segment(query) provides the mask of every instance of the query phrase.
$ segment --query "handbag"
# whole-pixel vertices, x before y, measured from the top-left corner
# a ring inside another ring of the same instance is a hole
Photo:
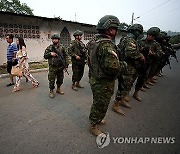
[[[16,66],[18,64],[18,60],[16,59],[12,59],[12,66]]]
[[[23,69],[19,66],[15,65],[17,66],[12,66],[11,73],[11,74],[15,76],[22,77],[23,75]]]

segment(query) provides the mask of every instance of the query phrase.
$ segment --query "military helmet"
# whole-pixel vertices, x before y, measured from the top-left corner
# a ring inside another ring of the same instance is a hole
[[[73,34],[73,36],[81,36],[83,34],[82,31],[78,30],[76,30]]]
[[[167,32],[163,31],[160,32],[160,34],[164,35],[162,36],[167,36]]]
[[[143,31],[143,26],[140,24],[134,24],[128,28],[128,31],[131,31],[129,32],[134,31],[139,31],[142,35]]]
[[[60,41],[60,36],[57,34],[53,34],[51,37],[51,39],[59,39]]]
[[[161,30],[157,27],[151,27],[147,32],[148,35],[152,35],[156,37],[159,35],[160,31]]]
[[[158,35],[157,37],[158,39],[162,39],[167,38],[167,33],[165,31],[161,31]]]
[[[100,19],[96,27],[97,30],[104,30],[109,28],[112,27],[118,28],[120,24],[120,23],[119,19],[115,16],[111,15],[106,15]]]

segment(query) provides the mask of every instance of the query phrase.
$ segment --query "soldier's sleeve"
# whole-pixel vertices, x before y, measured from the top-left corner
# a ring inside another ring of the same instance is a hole
[[[64,54],[66,65],[69,65],[71,61],[70,58],[70,57],[67,50],[63,47],[62,49]]]
[[[139,52],[138,47],[135,41],[134,41],[130,39],[126,41],[125,46],[125,57],[129,58],[128,57],[130,58],[137,59],[141,58],[142,54]]]
[[[159,57],[160,58],[163,53],[162,49],[159,43],[157,41],[156,43],[156,52],[155,53],[156,57]]]
[[[105,72],[104,73],[110,76],[117,76],[119,74],[120,66],[120,65],[117,53],[115,46],[114,48],[111,44],[107,45],[109,44],[106,45],[100,49],[99,56],[100,59],[99,60],[100,65],[101,69]]]
[[[84,44],[85,56],[85,60],[89,59],[88,58],[88,50],[85,44]]]
[[[75,42],[73,42],[75,41],[71,42],[68,50],[70,50],[68,52],[71,57],[73,57],[77,56],[75,52]]]
[[[48,46],[45,50],[44,54],[44,58],[47,59],[48,59],[52,58],[51,53],[50,46]]]

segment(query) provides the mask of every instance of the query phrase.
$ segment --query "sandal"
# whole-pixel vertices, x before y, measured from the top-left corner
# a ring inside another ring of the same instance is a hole
[[[38,86],[39,88],[39,83],[33,83],[33,87],[37,88]]]
[[[20,89],[19,87],[14,87],[12,92],[16,92],[21,90]]]

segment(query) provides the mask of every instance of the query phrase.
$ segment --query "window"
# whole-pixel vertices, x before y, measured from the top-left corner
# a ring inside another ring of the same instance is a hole
[[[84,40],[89,40],[93,38],[96,33],[94,32],[88,31],[84,31]]]

